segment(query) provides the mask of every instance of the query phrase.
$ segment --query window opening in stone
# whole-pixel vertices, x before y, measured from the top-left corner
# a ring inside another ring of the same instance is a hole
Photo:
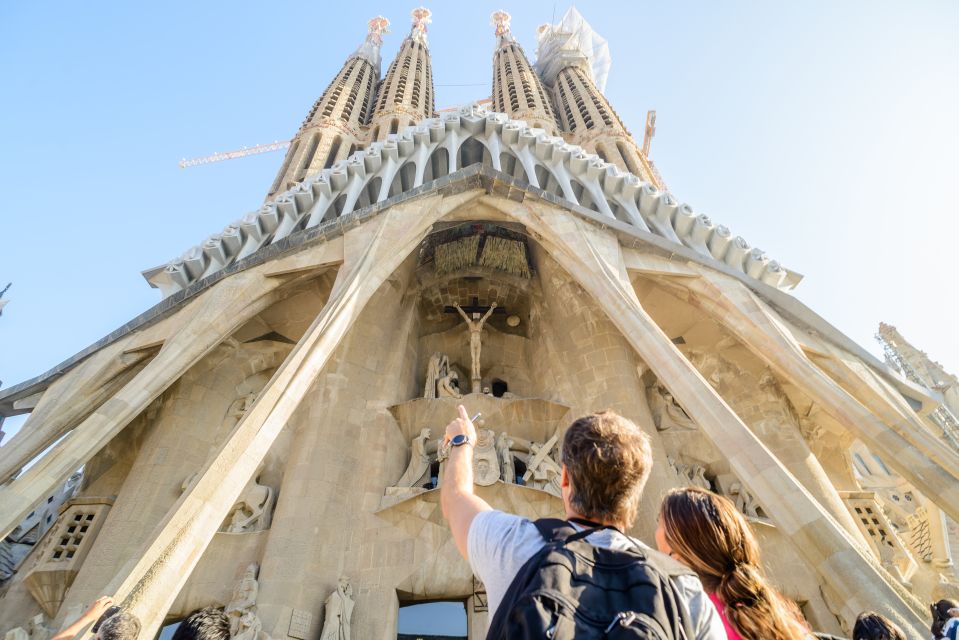
[[[398,619],[397,640],[413,640],[439,637],[445,640],[468,640],[468,626],[466,606],[465,601],[439,601],[416,604],[400,602],[400,607]]]
[[[396,134],[398,130],[399,123],[398,119],[392,119],[390,123],[390,128],[389,133],[392,134]]]
[[[332,143],[325,162],[324,167],[326,169],[331,168],[334,163],[340,147],[341,143],[341,136],[336,136]]]
[[[491,390],[494,397],[502,397],[508,390],[508,384],[504,381],[500,379],[493,379],[491,383]]]

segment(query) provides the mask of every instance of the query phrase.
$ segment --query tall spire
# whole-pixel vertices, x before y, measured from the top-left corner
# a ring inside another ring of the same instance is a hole
[[[385,139],[389,135],[421,120],[432,116],[434,112],[434,90],[427,36],[427,26],[431,21],[431,11],[424,6],[411,11],[412,23],[410,35],[405,39],[379,87],[376,108],[371,124],[373,141]]]
[[[368,21],[368,33],[364,41],[353,54],[348,57],[340,71],[313,106],[293,140],[268,195],[267,199],[340,160],[344,159],[359,145],[360,127],[368,123],[374,106],[377,82],[380,76],[380,50],[383,40],[382,35],[388,32],[389,21],[380,15]]]
[[[497,44],[493,60],[493,78],[492,99],[495,110],[507,114],[513,119],[524,120],[531,126],[544,129],[552,135],[557,131],[556,120],[553,107],[548,94],[529,62],[522,48],[512,35],[510,28],[510,15],[500,9],[491,15],[491,22],[495,28]]]
[[[538,33],[539,40],[537,68],[545,83],[552,88],[559,122],[565,138],[624,170],[661,187],[661,183],[647,159],[602,92],[610,65],[608,46],[605,39],[598,35],[575,8],[571,8],[559,23],[540,26]]]

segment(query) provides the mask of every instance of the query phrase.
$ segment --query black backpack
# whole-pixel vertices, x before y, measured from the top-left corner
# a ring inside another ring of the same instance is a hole
[[[576,640],[608,639],[615,640],[695,640],[684,600],[673,579],[681,575],[693,575],[689,570],[665,555],[636,546],[629,550],[615,550],[593,546],[584,538],[600,530],[614,528],[584,521],[578,522],[593,528],[578,531],[566,520],[543,519],[533,522],[548,544],[524,564],[510,585],[491,622],[487,640],[519,640],[523,639]]]

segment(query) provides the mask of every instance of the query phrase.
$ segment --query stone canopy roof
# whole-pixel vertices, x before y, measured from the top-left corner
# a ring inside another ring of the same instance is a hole
[[[803,276],[787,269],[740,237],[666,193],[573,144],[509,117],[474,104],[436,118],[430,118],[355,153],[345,160],[308,178],[167,263],[142,272],[150,285],[160,289],[164,298],[301,230],[309,229],[474,164],[482,164],[515,177],[517,181],[545,191],[565,201],[654,234],[723,263],[759,281],[780,289],[792,289]]]

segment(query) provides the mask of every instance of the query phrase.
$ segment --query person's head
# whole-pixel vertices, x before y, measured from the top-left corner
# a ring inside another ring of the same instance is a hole
[[[172,640],[230,640],[230,625],[229,620],[222,610],[214,607],[208,607],[195,611],[182,621],[174,633]]]
[[[128,612],[120,610],[101,622],[95,636],[96,640],[136,640],[140,632],[141,625],[137,617]]]
[[[562,493],[567,516],[579,516],[592,521],[614,524],[627,529],[636,518],[643,489],[652,467],[652,456],[648,436],[634,423],[611,411],[604,411],[579,418],[569,427],[564,438],[562,453],[563,464]]]
[[[907,640],[905,634],[892,621],[877,613],[870,611],[862,613],[858,616],[853,629],[853,640]]]
[[[942,599],[930,606],[932,617],[931,631],[933,636],[937,638],[941,636],[943,626],[952,616],[949,609],[959,608],[959,601],[948,599]]]
[[[657,547],[689,567],[698,575],[706,591],[717,595],[725,607],[724,613],[729,621],[743,637],[773,640],[797,640],[807,636],[798,608],[769,585],[760,567],[760,552],[758,543],[746,519],[727,498],[697,487],[669,491],[662,504],[656,534]]]

